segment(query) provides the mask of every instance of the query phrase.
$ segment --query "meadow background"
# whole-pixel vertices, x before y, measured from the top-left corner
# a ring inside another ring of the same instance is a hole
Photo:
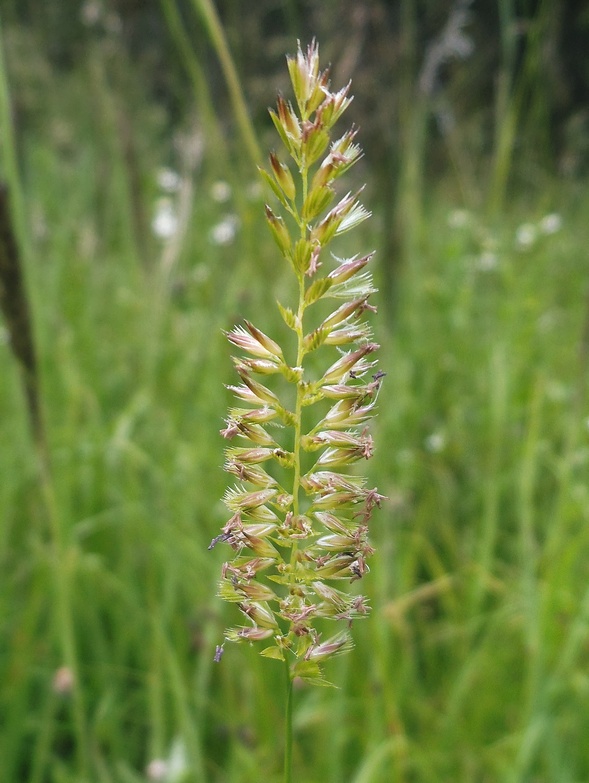
[[[233,366],[222,331],[246,316],[270,334],[278,321],[274,298],[287,299],[287,279],[263,220],[265,197],[255,167],[278,142],[265,110],[288,85],[284,56],[317,35],[322,63],[332,62],[334,87],[353,79],[351,116],[366,154],[345,185],[368,182],[364,201],[375,213],[341,254],[376,249],[379,311],[373,321],[386,378],[374,427],[377,455],[369,464],[370,479],[389,499],[373,518],[371,572],[363,584],[373,607],[371,618],[355,625],[355,651],[330,666],[337,689],[302,687],[295,694],[295,779],[304,783],[586,783],[589,777],[589,413],[587,382],[589,350],[589,108],[589,16],[584,2],[469,2],[395,0],[216,0],[0,0],[0,174],[11,198],[1,222],[0,423],[0,780],[10,783],[255,783],[281,780],[283,710],[280,667],[246,646],[228,646],[220,664],[212,663],[215,647],[236,614],[214,595],[224,548],[206,549],[226,519],[221,436]],[[6,238],[12,229],[17,237],[24,289],[15,286],[15,254]]]

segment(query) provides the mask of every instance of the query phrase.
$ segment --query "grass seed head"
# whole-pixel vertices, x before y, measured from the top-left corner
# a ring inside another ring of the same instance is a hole
[[[279,203],[265,208],[266,219],[275,242],[294,274],[293,307],[278,306],[293,342],[283,346],[248,320],[225,333],[231,345],[247,355],[234,356],[234,365],[242,384],[227,386],[240,403],[231,408],[222,435],[233,443],[226,448],[224,469],[239,482],[226,490],[223,501],[232,515],[210,547],[227,543],[234,554],[222,567],[219,596],[238,606],[248,623],[226,631],[226,641],[273,641],[260,652],[266,657],[289,661],[290,676],[325,685],[322,668],[327,659],[351,649],[350,624],[370,611],[366,599],[332,586],[361,579],[368,571],[367,559],[374,552],[368,540],[368,521],[383,498],[359,475],[350,474],[348,466],[361,463],[373,455],[373,441],[366,425],[372,416],[383,373],[375,372],[369,381],[363,379],[375,365],[372,355],[379,349],[363,316],[374,309],[367,301],[375,289],[367,269],[373,254],[340,259],[324,251],[339,234],[352,229],[371,215],[358,200],[361,191],[345,193],[332,207],[336,194],[334,182],[363,156],[353,127],[332,141],[333,126],[350,104],[349,84],[335,93],[330,90],[328,71],[319,71],[319,48],[315,41],[287,61],[295,99],[293,105],[280,95],[271,116],[293,165],[287,165],[273,151],[268,170],[261,173]],[[343,300],[328,316],[309,319],[307,311],[330,298]],[[345,628],[323,640],[325,623],[344,623]],[[315,404],[329,399],[330,409],[317,414],[310,429]],[[319,374],[307,357],[313,352],[326,369]],[[220,659],[223,645],[217,647],[215,659]]]

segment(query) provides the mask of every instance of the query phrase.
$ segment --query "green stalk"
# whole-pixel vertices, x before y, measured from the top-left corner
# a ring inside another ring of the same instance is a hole
[[[80,678],[79,660],[75,635],[75,625],[72,597],[73,593],[71,575],[74,565],[74,550],[66,545],[63,528],[55,495],[48,453],[39,449],[38,458],[42,494],[44,499],[50,526],[55,603],[55,631],[58,637],[57,641],[64,666],[68,668],[73,676],[72,699],[72,709],[73,731],[76,743],[75,750],[79,774],[86,780],[89,770],[89,761],[87,737],[86,712]]]
[[[293,684],[290,672],[290,667],[287,659],[285,658],[286,697],[285,722],[285,741],[284,764],[284,783],[292,783],[292,756],[293,734],[292,715],[293,717]]]
[[[292,509],[295,516],[299,515],[299,498],[301,467],[302,402],[303,395],[300,382],[297,387],[295,410],[294,441],[293,446],[294,461],[293,478],[293,505]],[[292,680],[289,663],[285,653],[286,691],[285,740],[284,773],[284,782],[289,783],[292,779],[292,756],[293,730],[292,726],[293,696]],[[299,287],[299,299],[297,315],[297,353],[296,366],[301,367],[304,354],[304,340],[303,315],[305,308],[305,277],[301,273],[298,277]],[[291,573],[294,573],[294,567],[298,548],[296,540],[292,543],[291,558]],[[307,171],[303,163],[301,168],[304,196],[306,196],[307,188]],[[303,221],[299,221],[302,236],[305,237],[306,229]]]
[[[301,470],[300,459],[300,451],[302,408],[302,395],[300,383],[298,384],[296,397],[293,452],[294,456],[293,495],[293,512],[296,516],[299,512],[299,487]],[[299,280],[300,289],[299,294],[299,303],[297,315],[298,324],[297,327],[297,355],[296,366],[300,368],[303,358],[303,347],[304,331],[302,325],[302,319],[305,306],[304,300],[305,290],[304,280],[301,276]],[[293,557],[296,551],[296,544],[293,548]]]

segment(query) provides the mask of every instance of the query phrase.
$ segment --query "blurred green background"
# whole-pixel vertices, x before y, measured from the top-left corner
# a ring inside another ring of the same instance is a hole
[[[213,664],[215,646],[236,615],[215,596],[224,551],[206,548],[225,520],[222,428],[233,372],[223,330],[245,316],[269,334],[279,322],[274,299],[288,300],[290,282],[264,224],[264,192],[255,167],[279,141],[266,112],[279,90],[290,96],[284,56],[316,36],[336,88],[352,79],[355,99],[345,119],[358,125],[365,156],[343,186],[367,185],[363,200],[374,215],[341,249],[343,254],[376,249],[379,313],[373,319],[386,379],[373,429],[378,451],[367,469],[388,501],[373,519],[371,572],[364,583],[374,609],[354,630],[356,648],[327,672],[339,689],[299,688],[295,706],[295,781],[311,783],[587,783],[589,772],[589,412],[586,387],[589,351],[589,196],[589,12],[586,2],[354,0],[0,0],[0,254],[0,780],[17,783],[257,783],[282,779],[281,667],[246,646],[228,646],[221,664]]]

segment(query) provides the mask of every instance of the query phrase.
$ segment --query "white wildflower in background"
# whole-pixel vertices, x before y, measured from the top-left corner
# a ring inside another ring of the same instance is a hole
[[[174,236],[178,228],[178,217],[172,200],[168,198],[161,198],[156,203],[156,207],[151,226],[154,235],[161,239],[166,240]]]
[[[549,235],[556,233],[562,229],[562,217],[557,213],[551,213],[544,216],[539,223],[539,229],[542,234]]]
[[[443,433],[439,431],[430,434],[425,440],[425,449],[431,453],[440,453],[445,448],[446,444],[446,439]]]
[[[56,670],[53,678],[52,687],[54,693],[60,696],[67,696],[71,694],[75,685],[75,678],[71,669],[65,665]]]
[[[97,25],[100,21],[103,14],[103,8],[101,3],[96,0],[87,0],[82,6],[80,10],[80,19],[85,26],[90,27]]]
[[[212,184],[210,192],[213,200],[218,203],[225,203],[230,200],[232,193],[231,185],[225,181],[219,180]]]
[[[167,193],[174,193],[178,191],[182,183],[181,177],[177,172],[172,169],[167,167],[162,167],[157,173],[156,179],[158,185],[161,190]]]
[[[234,240],[237,234],[239,227],[239,218],[233,214],[229,214],[212,228],[209,233],[209,239],[212,244],[219,246],[225,246],[231,244]]]
[[[168,774],[168,763],[163,759],[153,759],[148,765],[146,769],[146,774],[149,781],[166,781]]]
[[[167,759],[156,758],[149,763],[146,769],[146,774],[149,781],[161,781],[165,783],[178,783],[186,779],[186,775],[188,771],[188,765],[185,746],[182,738],[176,738],[173,742]]]
[[[447,223],[450,228],[463,228],[467,226],[471,223],[471,215],[469,211],[464,209],[455,209],[448,214]]]
[[[171,783],[178,783],[183,780],[188,770],[188,765],[185,745],[181,737],[177,737],[173,742],[169,757],[167,762],[168,766],[167,780]]]
[[[490,250],[486,250],[481,253],[478,257],[477,262],[477,268],[481,271],[485,272],[489,272],[494,270],[498,268],[499,260],[497,254]]]
[[[536,226],[532,223],[527,222],[520,225],[517,229],[515,239],[516,245],[519,249],[524,250],[530,249],[535,243],[538,236],[538,232]]]
[[[263,193],[262,182],[254,181],[249,184],[246,189],[246,193],[248,200],[253,201],[260,201],[263,197]]]

